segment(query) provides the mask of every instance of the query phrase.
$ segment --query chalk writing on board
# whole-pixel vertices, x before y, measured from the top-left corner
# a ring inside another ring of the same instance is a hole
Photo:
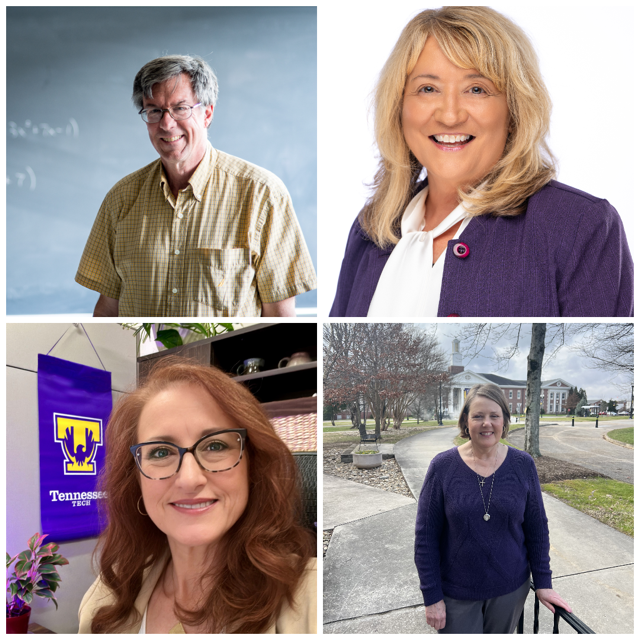
[[[28,188],[28,190],[33,191],[36,189],[36,177],[35,173],[31,167],[27,166],[25,168],[25,172],[19,171],[12,173],[6,177],[6,182],[7,186],[23,188]]]
[[[51,137],[59,137],[66,136],[75,138],[79,137],[79,127],[77,121],[73,118],[69,118],[66,124],[62,126],[52,126],[47,123],[37,123],[27,119],[21,126],[13,121],[9,121],[8,125],[9,129],[8,133],[12,138]]]

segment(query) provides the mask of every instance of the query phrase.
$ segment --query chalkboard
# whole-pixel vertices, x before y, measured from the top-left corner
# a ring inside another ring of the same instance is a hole
[[[73,281],[87,237],[104,196],[118,180],[158,158],[131,100],[133,78],[147,61],[168,53],[202,56],[217,73],[220,91],[209,138],[214,147],[268,169],[282,179],[289,190],[310,251],[316,265],[316,139],[316,7],[142,7],[7,7],[7,314],[91,313],[98,295]],[[316,291],[297,297],[297,307],[316,307]]]

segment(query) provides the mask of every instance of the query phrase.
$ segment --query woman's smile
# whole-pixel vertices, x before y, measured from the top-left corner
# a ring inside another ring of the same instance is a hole
[[[466,134],[438,134],[429,137],[438,149],[445,152],[460,151],[466,148],[476,137]]]
[[[428,37],[425,46],[405,84],[402,112],[402,127],[405,140],[412,153],[427,170],[430,189],[442,187],[450,190],[474,184],[488,173],[504,153],[508,133],[509,113],[506,96],[498,91],[494,83],[476,70],[458,67],[447,58],[434,38]]]
[[[469,409],[467,424],[471,442],[486,447],[491,451],[494,446],[499,444],[503,434],[504,424],[504,416],[499,404],[483,396],[478,396],[472,400]]]
[[[203,499],[189,500],[185,500],[187,499],[169,503],[179,512],[183,512],[189,515],[198,515],[207,511],[219,501],[215,499],[207,500]]]
[[[192,453],[185,453],[179,471],[166,479],[154,480],[141,476],[140,480],[145,509],[157,527],[166,534],[173,552],[179,547],[206,547],[220,540],[242,515],[247,505],[249,491],[247,455],[243,455],[237,465],[222,473],[204,471]],[[137,436],[140,442],[169,441],[188,448],[208,431],[235,428],[234,424],[205,390],[198,386],[181,383],[167,388],[148,401],[140,416]]]

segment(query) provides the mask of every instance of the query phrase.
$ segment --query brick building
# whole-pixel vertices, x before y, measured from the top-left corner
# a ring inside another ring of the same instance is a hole
[[[465,370],[462,364],[462,358],[459,352],[459,341],[454,338],[452,346],[451,364],[448,369],[451,379],[450,390],[447,405],[449,416],[454,419],[459,415],[468,391],[476,384],[493,383],[499,386],[503,391],[511,414],[520,414],[524,413],[526,395],[526,379],[516,380],[490,373],[480,373]],[[546,413],[566,414],[566,403],[570,390],[573,385],[559,378],[542,382],[540,401],[542,410]],[[443,397],[443,406],[446,401]]]

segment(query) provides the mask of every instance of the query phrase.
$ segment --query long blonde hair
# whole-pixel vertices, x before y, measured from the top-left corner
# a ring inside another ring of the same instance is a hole
[[[556,176],[555,159],[545,140],[549,130],[551,101],[539,69],[537,56],[526,34],[506,17],[487,6],[447,7],[437,10],[426,10],[414,17],[404,29],[382,71],[374,93],[375,134],[380,156],[379,166],[373,182],[374,193],[360,214],[359,222],[365,232],[380,248],[398,243],[400,219],[419,181],[423,167],[410,150],[404,138],[401,121],[404,89],[407,78],[413,70],[429,36],[433,36],[448,59],[461,68],[475,69],[493,82],[499,92],[505,93],[510,115],[509,132],[503,155],[490,171],[471,187],[458,190],[458,197],[470,215],[516,216],[525,210],[527,199]]]

